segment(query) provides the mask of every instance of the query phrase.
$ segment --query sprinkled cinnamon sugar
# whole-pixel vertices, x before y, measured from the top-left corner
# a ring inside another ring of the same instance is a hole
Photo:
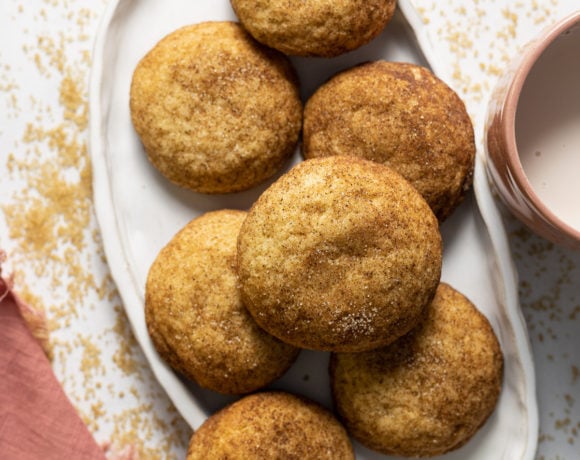
[[[555,408],[549,413],[541,413],[541,435],[539,439],[539,452],[551,450],[563,451],[562,444],[575,445],[579,440],[580,415],[575,404],[580,394],[580,365],[577,351],[580,344],[577,331],[580,326],[580,300],[577,295],[577,282],[580,270],[579,254],[563,249],[534,235],[511,217],[507,216],[506,221],[511,232],[512,250],[515,262],[522,279],[519,285],[520,301],[535,352],[534,356],[536,361],[538,385],[550,389],[548,393],[540,395],[540,411],[544,406]]]
[[[116,306],[115,309],[117,315],[115,324],[112,330],[121,337],[127,338],[121,341],[117,350],[112,357],[114,363],[127,375],[132,374],[140,375],[140,372],[143,364],[135,360],[133,350],[138,346],[136,341],[130,330],[130,327],[127,318],[124,314],[121,306]]]
[[[45,310],[49,323],[53,368],[65,391],[98,442],[106,441],[120,450],[129,443],[137,451],[139,459],[182,458],[186,448],[190,430],[157,384],[133,336],[105,260],[100,233],[94,216],[91,163],[87,148],[88,104],[87,88],[93,34],[103,3],[85,9],[78,0],[44,0],[42,8],[8,2],[5,19],[18,24],[14,62],[4,59],[4,53],[0,50],[0,112],[6,121],[0,128],[1,145],[9,147],[0,153],[4,184],[10,184],[0,203],[0,224],[5,225],[7,239],[0,242],[9,255],[9,268],[14,272],[15,289],[33,308]]]

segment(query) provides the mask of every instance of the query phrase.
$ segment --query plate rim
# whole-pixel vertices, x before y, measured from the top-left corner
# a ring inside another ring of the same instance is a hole
[[[124,0],[110,0],[107,4],[96,31],[92,55],[89,82],[89,150],[92,166],[93,202],[97,222],[101,230],[103,248],[112,277],[117,285],[136,284],[128,269],[125,248],[114,212],[114,204],[106,161],[106,144],[103,134],[103,111],[106,107],[102,100],[104,57],[108,33]],[[523,392],[525,397],[528,433],[523,460],[532,460],[536,453],[539,428],[535,373],[530,342],[524,317],[521,311],[517,289],[517,273],[512,259],[506,230],[485,173],[485,160],[480,139],[476,131],[477,151],[474,178],[475,203],[483,220],[493,248],[493,258],[499,272],[496,282],[501,282],[503,309],[512,325],[514,340],[524,375],[525,388]],[[124,307],[141,301],[136,294],[117,289],[134,334],[155,377],[178,411],[193,429],[199,428],[199,421],[206,418],[187,386],[165,363],[157,359],[155,350],[146,328],[144,317]],[[398,5],[420,50],[436,75],[441,76],[445,74],[439,67],[441,62],[412,0],[398,0]],[[116,238],[106,237],[105,228],[114,230]]]
[[[103,112],[101,97],[102,80],[107,32],[111,26],[122,0],[109,0],[98,26],[92,56],[89,83],[89,150],[92,166],[93,204],[98,224],[101,230],[103,248],[109,269],[116,285],[137,284],[128,271],[125,247],[121,244],[122,240],[114,210],[113,197],[111,191],[106,161],[97,161],[105,156],[106,151],[102,128]],[[162,361],[155,359],[156,353],[145,324],[144,315],[138,315],[124,305],[141,302],[137,295],[128,293],[126,289],[118,289],[124,310],[128,317],[131,328],[155,377],[177,410],[191,427],[196,430],[199,426],[198,420],[206,417],[205,413],[201,410],[184,382]],[[114,227],[116,238],[106,238],[104,230],[107,226]],[[97,200],[98,190],[107,192]]]
[[[492,257],[500,274],[496,279],[496,283],[501,283],[502,293],[504,300],[503,308],[513,327],[514,339],[525,376],[526,387],[524,391],[528,417],[528,432],[525,459],[534,460],[537,449],[539,426],[539,415],[536,386],[535,368],[531,343],[525,320],[519,303],[518,284],[518,274],[514,263],[510,256],[511,252],[509,240],[493,190],[486,173],[487,167],[487,159],[483,142],[483,136],[484,126],[479,130],[475,128],[476,156],[473,185],[477,207],[485,224],[485,230],[489,236],[493,250]],[[418,45],[435,74],[443,78],[446,73],[443,68],[443,59],[438,58],[437,49],[423,24],[423,21],[413,4],[413,0],[398,0],[398,5],[408,22]]]

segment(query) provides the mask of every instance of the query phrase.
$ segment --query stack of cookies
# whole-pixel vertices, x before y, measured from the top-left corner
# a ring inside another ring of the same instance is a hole
[[[291,10],[287,1],[231,0],[241,22],[209,22],[184,27],[163,38],[137,65],[131,87],[131,116],[149,161],[171,182],[199,193],[222,194],[246,190],[280,174],[248,210],[218,209],[193,219],[162,248],[150,269],[145,290],[145,315],[150,336],[161,357],[175,370],[201,386],[220,393],[245,396],[208,419],[192,438],[188,458],[296,458],[354,458],[349,435],[375,451],[398,456],[433,456],[456,449],[469,440],[492,413],[500,394],[503,361],[500,345],[489,322],[464,295],[441,281],[443,246],[439,226],[457,208],[471,185],[475,151],[472,125],[460,97],[426,68],[407,63],[369,62],[341,72],[323,85],[303,105],[299,95],[299,82],[288,55],[333,56],[356,49],[380,33],[393,16],[394,0],[301,2]],[[330,389],[338,416],[301,396],[266,389],[293,365],[301,349],[330,352]],[[303,161],[284,174],[279,172],[298,146],[301,133]]]

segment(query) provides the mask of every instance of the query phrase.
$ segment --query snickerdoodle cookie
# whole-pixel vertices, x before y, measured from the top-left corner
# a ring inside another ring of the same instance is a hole
[[[258,0],[231,0],[232,6],[243,26],[259,41],[286,54],[305,56],[335,56],[362,46],[377,36],[391,20],[394,13],[396,4],[396,0],[326,0],[291,2],[280,0],[273,0],[266,2]]]
[[[497,403],[502,382],[503,359],[500,346],[489,322],[467,298],[448,285],[441,284],[433,301],[426,311],[425,319],[409,333],[385,348],[357,354],[332,354],[330,368],[333,395],[337,410],[352,436],[368,447],[389,455],[423,457],[439,455],[462,446],[473,436],[489,417]]]
[[[270,459],[355,460],[352,446],[344,428],[331,413],[317,404],[301,397],[282,392],[265,392],[247,396],[211,416],[192,436],[186,460],[229,459]]]
[[[160,252],[150,268],[146,285],[145,314],[148,331],[159,354],[169,365],[203,387],[222,393],[240,394],[253,391],[264,386],[283,374],[294,361],[298,353],[297,349],[274,338],[258,327],[243,305],[239,294],[236,270],[236,242],[239,229],[246,215],[243,211],[223,210],[207,213],[193,220],[180,230]]]
[[[302,108],[296,75],[288,59],[283,54],[259,44],[245,32],[239,24],[231,22],[206,22],[181,28],[169,34],[154,46],[141,60],[134,71],[130,92],[130,106],[132,122],[150,161],[167,179],[180,186],[202,193],[221,193],[234,192],[250,188],[276,173],[295,149],[301,126]]]
[[[251,209],[240,231],[238,242],[238,270],[244,303],[258,323],[271,334],[286,342],[303,348],[339,351],[363,351],[388,344],[412,328],[435,293],[441,273],[442,245],[437,220],[426,202],[414,188],[396,172],[384,165],[353,157],[334,156],[302,162],[280,178],[264,192]]]
[[[339,73],[319,88],[307,102],[304,113],[303,152],[305,159],[333,155],[352,155],[385,164],[395,169],[414,185],[430,205],[440,222],[449,216],[462,200],[472,181],[475,156],[474,130],[464,104],[455,92],[426,68],[414,64],[379,61],[363,64]]]

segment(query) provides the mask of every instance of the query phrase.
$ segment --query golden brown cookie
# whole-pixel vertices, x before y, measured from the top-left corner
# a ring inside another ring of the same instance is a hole
[[[258,323],[273,335],[290,344],[309,349],[341,351],[362,351],[386,345],[412,328],[435,293],[441,272],[442,245],[437,221],[428,205],[415,189],[397,173],[384,165],[352,157],[334,156],[302,162],[284,175],[265,191],[251,209],[240,231],[238,242],[238,269],[244,303]]]
[[[474,132],[470,118],[462,101],[452,89],[425,68],[414,64],[377,61],[355,67],[338,74],[319,88],[307,102],[304,113],[303,152],[306,159],[334,155],[352,155],[385,164],[395,169],[414,185],[430,205],[440,222],[449,216],[462,200],[472,181],[475,156]]]
[[[353,50],[367,43],[380,34],[393,16],[396,4],[396,0],[326,0],[291,2],[280,0],[273,0],[266,2],[255,0],[231,0],[232,6],[243,26],[259,41],[286,54],[304,56],[318,56],[331,57]]]
[[[159,354],[169,365],[203,387],[222,393],[239,394],[250,392],[262,387],[282,375],[297,357],[298,350],[274,338],[258,327],[243,305],[239,294],[236,270],[236,242],[239,229],[246,215],[243,211],[223,210],[207,213],[191,221],[161,250],[150,269],[146,285],[145,314],[148,331]]]
[[[344,428],[329,411],[316,404],[301,397],[282,392],[265,392],[247,396],[211,416],[192,436],[186,460],[229,459],[244,460],[248,459],[321,460],[354,460],[354,453],[348,436]]]
[[[168,35],[155,45],[138,64],[133,75],[130,94],[130,105],[132,122],[142,142],[149,160],[169,180],[180,186],[203,193],[226,193],[247,189],[263,181],[278,171],[295,149],[301,126],[302,108],[296,75],[288,59],[279,52],[267,48],[253,40],[236,22],[206,22],[181,28]]]
[[[439,455],[459,447],[469,440],[484,423],[493,411],[498,399],[502,382],[503,358],[498,341],[488,321],[467,298],[446,284],[441,284],[423,322],[411,332],[385,348],[358,354],[332,354],[330,369],[333,395],[336,407],[350,434],[367,447],[389,455],[420,457]]]

